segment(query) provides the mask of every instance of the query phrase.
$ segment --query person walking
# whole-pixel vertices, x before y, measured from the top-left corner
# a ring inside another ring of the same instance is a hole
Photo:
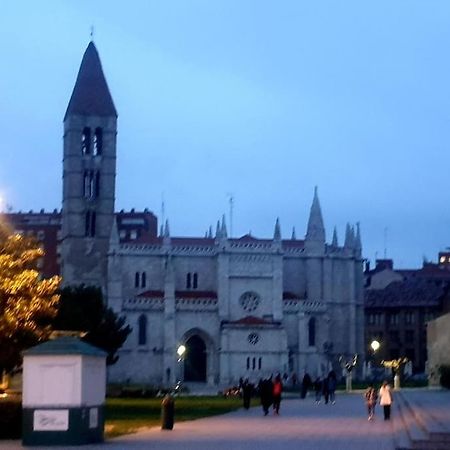
[[[326,377],[323,379],[322,386],[322,393],[324,397],[324,400],[325,404],[328,404],[329,400],[329,389],[328,382],[329,384],[329,379],[330,378]]]
[[[272,395],[273,397],[273,387],[272,378],[262,379],[259,384],[259,390],[262,408],[265,416],[268,416],[269,409],[272,404],[273,400]]]
[[[318,375],[314,382],[315,398],[316,404],[320,404],[322,394],[323,386],[323,382],[320,377]]]
[[[312,381],[310,375],[306,372],[302,380],[301,387],[301,398],[303,399],[306,397],[307,393],[311,386],[312,385]]]
[[[376,389],[374,388],[373,383],[370,383],[364,394],[365,401],[367,406],[368,415],[368,419],[369,421],[373,419],[375,412],[375,408],[377,400],[378,395]]]
[[[273,385],[273,406],[274,414],[279,414],[279,412],[281,401],[281,396],[283,388],[283,386],[280,375],[278,374],[275,378]]]
[[[332,404],[335,404],[335,392],[337,383],[337,379],[336,374],[333,370],[331,370],[328,375],[327,381],[328,385],[328,390],[329,398]]]
[[[386,380],[384,380],[379,392],[380,401],[380,405],[383,406],[384,418],[384,420],[390,420],[391,410],[391,406],[393,401],[393,397],[392,392],[390,386]]]
[[[243,404],[244,408],[248,410],[250,406],[251,398],[253,391],[253,384],[249,382],[248,378],[243,382],[242,386],[242,390]]]

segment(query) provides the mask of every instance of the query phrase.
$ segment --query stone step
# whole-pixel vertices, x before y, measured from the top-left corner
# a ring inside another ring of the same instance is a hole
[[[430,441],[437,443],[446,443],[450,450],[450,425],[446,423],[443,423],[436,418],[433,414],[433,410],[432,405],[429,405],[418,399],[412,399],[406,394],[402,393],[401,395],[402,399],[412,412],[416,420],[423,430],[427,432]]]
[[[398,402],[394,402],[392,409],[392,429],[394,438],[395,450],[412,450],[413,447],[408,435],[402,414],[402,411],[400,407]]]
[[[406,433],[409,439],[410,450],[449,450],[450,448],[449,442],[442,440],[437,436],[432,440],[428,432],[417,419],[414,411],[414,407],[407,402],[402,394],[398,392],[396,395],[396,399],[397,409],[401,416]],[[409,444],[404,442],[405,446]]]
[[[425,444],[428,440],[428,436],[427,432],[423,429],[417,421],[411,408],[405,401],[403,396],[400,392],[396,392],[395,397],[395,402],[400,410],[404,425],[412,445],[412,448],[418,448],[416,444]]]

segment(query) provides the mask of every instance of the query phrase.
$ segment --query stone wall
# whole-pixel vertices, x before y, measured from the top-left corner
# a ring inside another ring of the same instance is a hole
[[[450,313],[449,313],[427,323],[427,338],[428,360],[429,383],[433,386],[439,385],[439,367],[442,365],[450,365]]]

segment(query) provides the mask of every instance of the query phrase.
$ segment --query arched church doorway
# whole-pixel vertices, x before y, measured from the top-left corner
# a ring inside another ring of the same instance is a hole
[[[206,345],[202,338],[197,335],[192,335],[185,343],[186,351],[184,359],[184,381],[189,382],[206,382],[207,362]]]

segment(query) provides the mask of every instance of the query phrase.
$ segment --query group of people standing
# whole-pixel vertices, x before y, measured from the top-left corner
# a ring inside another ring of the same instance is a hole
[[[262,406],[264,415],[268,415],[270,407],[273,406],[273,410],[274,414],[278,415],[280,410],[281,399],[281,395],[283,390],[283,385],[281,380],[281,376],[278,374],[273,381],[272,377],[265,379],[260,380],[258,387]]]
[[[278,415],[280,410],[282,391],[283,393],[283,385],[280,373],[274,378],[271,376],[265,379],[261,379],[258,384],[257,389],[259,394],[264,415],[268,415],[271,406],[273,406],[273,410],[274,414]],[[240,382],[244,408],[249,410],[251,398],[256,388],[247,379]]]
[[[309,390],[313,389],[315,393],[316,404],[320,404],[322,397],[324,398],[324,403],[327,404],[330,402],[335,405],[335,394],[337,383],[337,377],[335,372],[332,369],[327,376],[323,378],[321,376],[317,376],[313,383],[309,374],[305,373],[302,381],[300,398],[304,399],[306,397]]]

